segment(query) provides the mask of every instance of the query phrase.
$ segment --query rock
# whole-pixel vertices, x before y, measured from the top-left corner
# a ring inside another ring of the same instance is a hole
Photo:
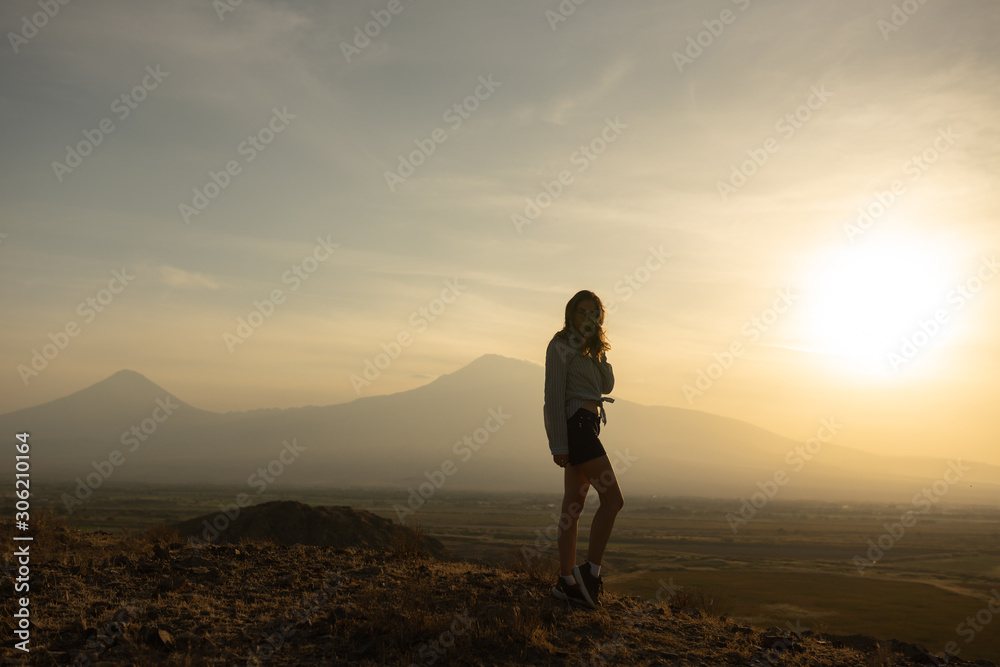
[[[221,577],[221,571],[216,567],[197,566],[186,569],[189,576],[198,581],[215,581]]]
[[[167,630],[163,629],[158,629],[156,634],[156,638],[160,641],[159,642],[163,647],[168,648],[174,645],[175,641],[172,635]]]
[[[147,626],[143,626],[139,631],[138,636],[142,642],[151,647],[166,650],[170,650],[175,644],[174,638],[170,632],[163,628]]]
[[[199,555],[192,555],[184,558],[174,566],[183,569],[187,569],[201,567],[214,567],[214,562]]]
[[[761,646],[766,649],[786,650],[795,643],[794,639],[784,637],[782,634],[769,631],[760,638]]]
[[[176,634],[174,638],[176,647],[179,651],[186,652],[195,644],[193,632],[192,634],[189,630]]]
[[[81,617],[72,622],[69,629],[73,632],[87,636],[97,631],[88,625],[85,618]]]
[[[878,641],[873,637],[856,634],[847,636],[843,635],[835,635],[826,634],[818,636],[829,641],[835,646],[841,646],[864,652],[878,651],[880,647]]]
[[[346,573],[347,575],[356,577],[369,578],[383,574],[383,568],[379,565],[362,568]]]
[[[182,575],[176,575],[163,577],[157,584],[157,591],[162,592],[168,592],[180,589],[187,583],[187,577]]]
[[[890,642],[890,650],[895,653],[902,655],[907,658],[912,659],[924,656],[928,653],[927,649],[922,645],[914,643],[907,643],[892,639]]]
[[[352,619],[367,620],[367,616],[359,611],[356,605],[352,604],[345,605],[339,605],[330,612],[327,617],[327,621],[332,624],[336,624],[337,621],[341,621],[347,619]]]
[[[68,655],[72,655],[73,659],[73,665],[77,664],[90,665],[95,663],[99,657],[96,651],[77,651],[75,652],[68,652]]]

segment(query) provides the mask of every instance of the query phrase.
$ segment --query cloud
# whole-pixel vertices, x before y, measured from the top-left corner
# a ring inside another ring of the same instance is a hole
[[[217,290],[221,288],[221,285],[202,273],[186,271],[169,265],[163,265],[159,267],[160,281],[171,287],[186,289],[204,289]]]

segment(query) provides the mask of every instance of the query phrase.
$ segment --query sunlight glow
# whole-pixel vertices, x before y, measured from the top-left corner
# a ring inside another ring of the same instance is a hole
[[[942,268],[945,259],[942,248],[932,248],[931,244],[914,238],[894,237],[864,240],[853,246],[838,249],[818,263],[809,289],[808,334],[820,352],[836,356],[854,370],[882,375],[888,373],[887,353],[924,318],[928,317],[940,304],[948,286],[946,273]]]

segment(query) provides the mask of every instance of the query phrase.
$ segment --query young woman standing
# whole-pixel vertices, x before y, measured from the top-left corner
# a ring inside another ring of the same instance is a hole
[[[601,395],[611,392],[615,383],[612,367],[607,361],[606,352],[610,347],[603,332],[604,310],[601,300],[592,292],[584,290],[574,295],[566,305],[563,329],[553,336],[546,350],[543,418],[554,463],[564,468],[564,494],[559,522],[558,543],[560,559],[560,577],[552,591],[556,598],[598,607],[603,584],[600,572],[603,557],[616,517],[624,502],[613,468],[599,438],[600,426],[607,421],[603,403],[614,401]],[[591,485],[598,492],[600,503],[592,522],[586,562],[579,566],[575,565],[579,518]]]

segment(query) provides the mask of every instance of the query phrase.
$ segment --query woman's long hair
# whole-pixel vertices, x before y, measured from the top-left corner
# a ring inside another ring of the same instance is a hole
[[[603,329],[605,310],[602,302],[596,294],[588,290],[581,290],[574,295],[566,305],[564,317],[564,328],[554,335],[565,340],[571,345],[579,349],[585,355],[597,358],[611,348]],[[598,317],[596,335],[587,339],[583,339],[573,326],[573,318],[578,305],[584,300],[591,300],[597,305]]]

